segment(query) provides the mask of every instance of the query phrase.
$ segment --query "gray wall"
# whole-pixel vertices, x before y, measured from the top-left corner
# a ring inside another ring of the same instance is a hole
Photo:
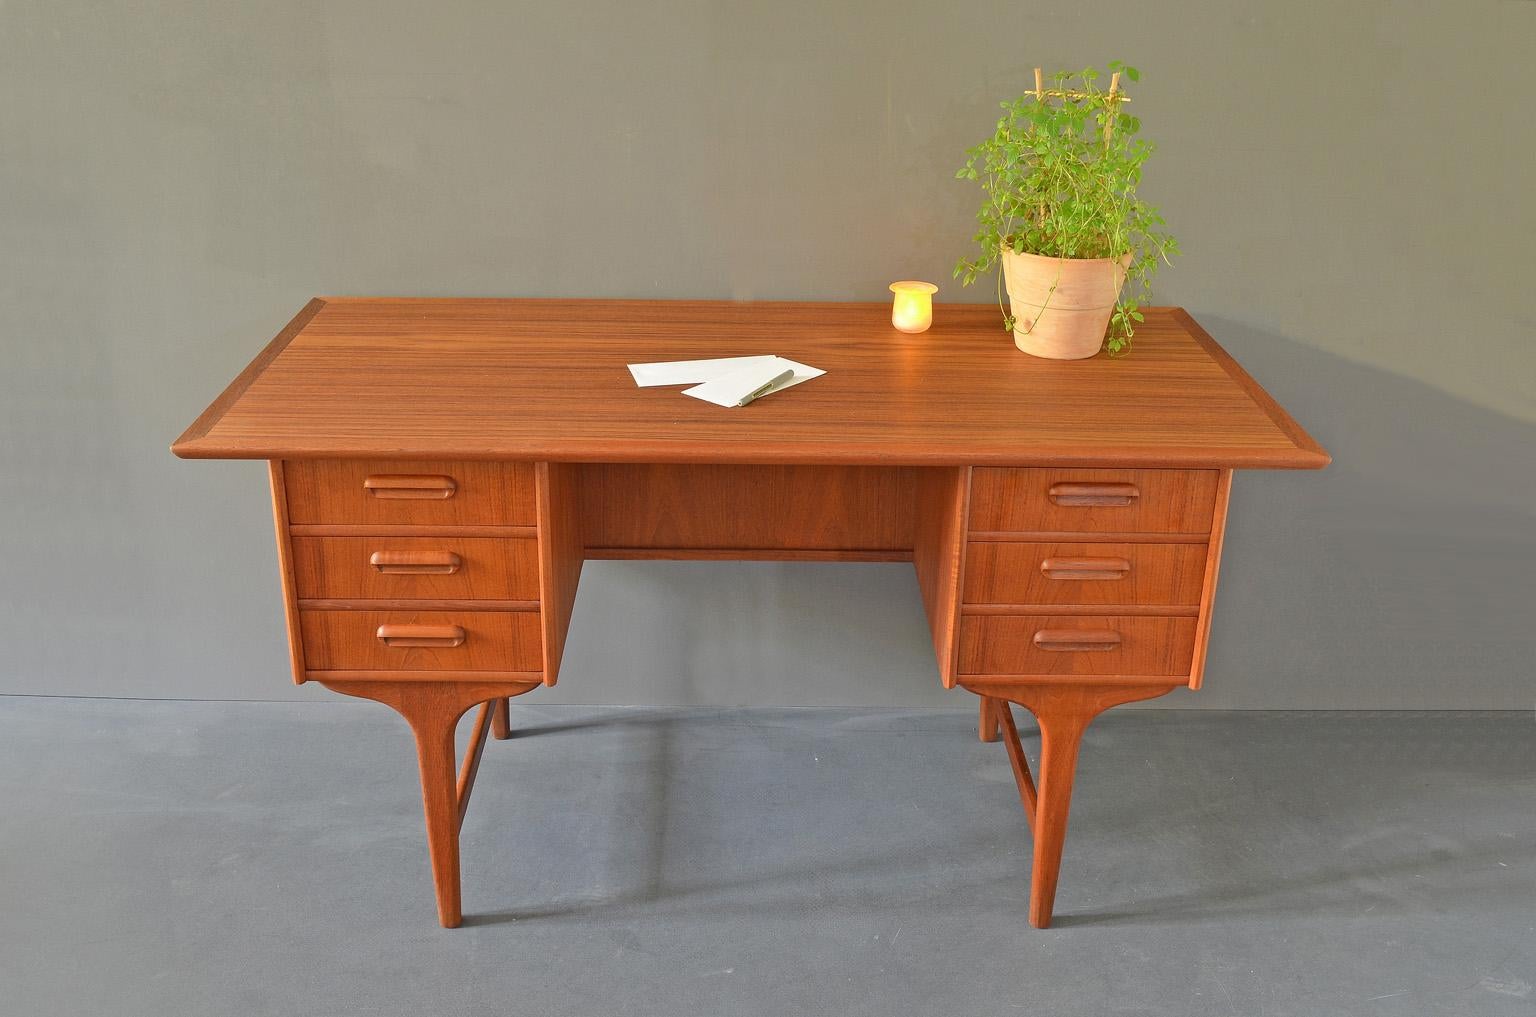
[[[10,0],[0,16],[0,693],[275,699],[326,694],[288,686],[263,465],[174,461],[165,446],[312,294],[530,295],[879,299],[893,277],[943,281],[942,299],[973,299],[948,282],[978,194],[950,178],[964,148],[989,131],[997,100],[1027,88],[1031,70],[1124,58],[1143,69],[1134,107],[1161,150],[1145,182],[1188,252],[1158,283],[1159,300],[1187,305],[1337,457],[1325,474],[1242,474],[1236,489],[1207,692],[1164,702],[1203,707],[1531,707],[1536,516],[1536,319],[1527,296],[1536,216],[1530,182],[1536,3],[1032,4],[1009,2],[378,3],[120,4]],[[936,688],[913,579],[903,566],[648,563],[589,566],[563,682],[543,702],[955,704]]]

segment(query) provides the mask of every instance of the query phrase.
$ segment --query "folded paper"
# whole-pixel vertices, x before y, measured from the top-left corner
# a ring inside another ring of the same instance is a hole
[[[634,364],[629,365],[629,369],[637,385],[641,387],[700,384],[754,364],[762,364],[777,359],[773,355],[752,356],[669,362]]]
[[[794,370],[789,361],[774,357],[767,362],[747,365],[691,388],[684,390],[683,394],[728,408],[742,406],[777,389],[793,378]]]
[[[732,394],[753,394],[752,399],[778,392],[824,374],[823,370],[785,358],[769,355],[636,364],[627,365],[638,386],[694,385],[685,394],[724,406],[737,406],[745,403],[729,401]],[[729,377],[734,379],[729,386],[705,387]],[[742,389],[742,385],[755,378],[759,384]]]

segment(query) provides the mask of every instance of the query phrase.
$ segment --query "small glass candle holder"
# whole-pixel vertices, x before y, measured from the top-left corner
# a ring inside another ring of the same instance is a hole
[[[915,334],[925,332],[932,324],[932,294],[938,291],[937,285],[921,281],[907,280],[892,283],[889,287],[893,294],[892,325],[904,333]]]

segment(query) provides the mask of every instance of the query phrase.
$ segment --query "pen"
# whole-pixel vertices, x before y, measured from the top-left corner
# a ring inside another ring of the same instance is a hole
[[[743,397],[737,405],[744,406],[777,386],[793,377],[795,371],[791,368],[784,371],[761,386]]]

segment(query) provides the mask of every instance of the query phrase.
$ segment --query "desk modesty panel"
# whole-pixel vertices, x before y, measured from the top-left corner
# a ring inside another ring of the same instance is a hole
[[[887,304],[329,298],[313,300],[172,446],[180,457],[269,459],[294,679],[386,703],[408,719],[416,738],[440,921],[461,923],[457,835],[488,737],[508,737],[508,698],[556,682],[583,561],[593,559],[912,561],[921,588],[941,682],[977,694],[982,739],[1003,738],[1034,836],[1029,921],[1049,925],[1080,737],[1093,717],[1111,706],[1201,685],[1232,476],[1236,468],[1322,468],[1330,458],[1181,308],[1149,309],[1130,356],[1073,362],[1044,361],[1016,352],[994,306],[940,305],[931,331],[913,337],[892,329]],[[773,353],[825,369],[827,375],[732,411],[632,382],[628,363]],[[1042,729],[1038,781],[1022,750],[1008,703],[1029,708]],[[453,739],[458,718],[480,708],[462,766]]]

